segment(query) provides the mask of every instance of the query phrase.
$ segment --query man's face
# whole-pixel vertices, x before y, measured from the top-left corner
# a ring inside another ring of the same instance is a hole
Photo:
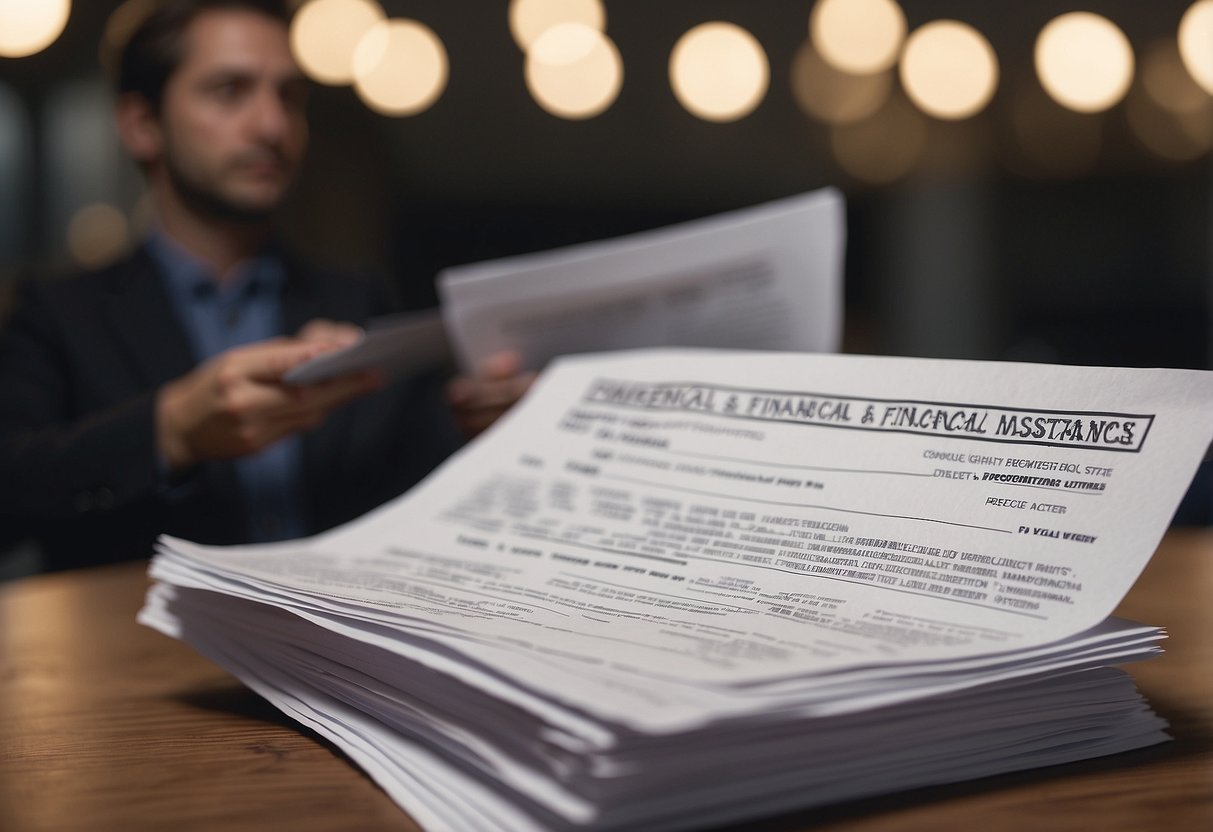
[[[290,55],[287,30],[280,22],[255,12],[240,10],[212,10],[197,16],[186,32],[183,60],[165,86],[159,117],[162,138],[160,160],[169,183],[192,209],[217,217],[234,220],[263,220],[279,205],[292,182],[305,151],[308,136],[305,111],[308,83]]]

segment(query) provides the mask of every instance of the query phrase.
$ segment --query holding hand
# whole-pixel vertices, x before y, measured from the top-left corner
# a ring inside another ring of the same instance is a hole
[[[336,407],[380,388],[385,382],[379,373],[355,373],[310,385],[290,386],[281,383],[282,376],[294,366],[327,351],[345,345],[343,335],[315,330],[308,340],[280,338],[236,348],[219,355],[160,389],[156,402],[157,448],[171,471],[181,471],[206,460],[238,457],[252,454],[289,435],[317,427]]]
[[[521,356],[515,352],[498,352],[488,358],[474,377],[458,377],[450,382],[447,389],[447,398],[459,429],[469,437],[476,435],[484,430],[521,398],[537,378],[535,372],[522,372]]]
[[[333,349],[347,348],[356,345],[364,334],[363,327],[347,322],[334,321],[323,318],[316,318],[305,324],[296,334],[299,339],[320,344],[327,344]]]

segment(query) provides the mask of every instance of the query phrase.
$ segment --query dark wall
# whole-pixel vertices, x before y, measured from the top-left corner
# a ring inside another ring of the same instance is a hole
[[[787,77],[793,56],[807,35],[809,0],[609,0],[607,29],[625,60],[624,93],[607,113],[583,122],[562,121],[541,110],[524,90],[521,54],[508,34],[505,1],[381,0],[390,14],[419,18],[443,38],[452,63],[448,90],[431,110],[409,119],[390,119],[372,113],[347,89],[318,88],[313,100],[313,145],[309,167],[287,215],[287,232],[306,253],[329,262],[381,269],[393,277],[410,306],[433,302],[433,274],[446,265],[535,250],[667,224],[827,185],[841,186],[849,197],[848,348],[866,351],[980,357],[1017,357],[1074,362],[1205,366],[1208,362],[1212,163],[1208,155],[1183,163],[1158,160],[1133,139],[1121,106],[1095,119],[1104,142],[1097,158],[1080,173],[1031,171],[1016,159],[1010,116],[1016,98],[1032,86],[1031,47],[1036,32],[1050,18],[1075,6],[1062,0],[978,3],[967,0],[904,0],[910,27],[945,16],[973,23],[992,40],[1003,68],[1000,89],[987,111],[963,125],[926,121],[925,158],[914,172],[893,184],[871,185],[852,178],[831,157],[829,129],[799,112]],[[772,70],[771,91],[754,114],[734,124],[708,124],[679,107],[666,80],[669,50],[684,30],[710,19],[731,20],[751,30],[766,47]],[[0,83],[20,95],[37,138],[45,128],[46,101],[61,85],[97,76],[96,43],[113,0],[78,1],[64,38],[39,56],[0,62]],[[0,277],[14,261],[55,265],[63,260],[62,230],[47,208],[44,150],[37,151],[22,191],[30,231],[0,254]],[[1137,47],[1172,34],[1187,2],[1100,1],[1084,5],[1117,21]],[[113,200],[127,207],[132,197],[120,188]]]

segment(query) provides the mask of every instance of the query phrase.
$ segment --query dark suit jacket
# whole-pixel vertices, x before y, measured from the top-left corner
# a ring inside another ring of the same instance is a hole
[[[154,394],[161,385],[191,369],[195,362],[152,260],[141,249],[128,259],[101,271],[64,279],[26,282],[14,314],[0,334],[0,518],[10,533],[28,533],[40,540],[48,567],[54,569],[147,557],[159,532],[211,543],[246,542],[249,518],[230,462],[207,463],[170,489],[157,470],[154,442]],[[304,439],[305,514],[313,534],[358,516],[412,486],[458,445],[457,434],[441,402],[436,379],[405,379],[370,397],[346,406]],[[289,333],[316,316],[361,323],[386,311],[381,294],[365,281],[322,273],[288,262],[283,315]]]

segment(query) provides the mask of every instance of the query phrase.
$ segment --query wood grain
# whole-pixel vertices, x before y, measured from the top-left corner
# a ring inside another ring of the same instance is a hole
[[[418,827],[338,751],[288,720],[188,647],[134,623],[147,584],[140,564],[29,578],[0,586],[0,830],[74,832],[292,829],[296,832],[339,830],[417,832]],[[1103,759],[864,800],[735,827],[735,831],[926,832],[950,829],[990,832],[1117,832],[1213,830],[1213,532],[1172,533],[1118,612],[1170,630],[1165,656],[1130,668],[1155,708],[1172,722],[1175,742]]]
[[[147,585],[141,564],[26,579],[0,588],[0,830],[156,830],[261,830],[287,828],[301,832],[341,829],[411,831],[420,829],[363,774],[326,744],[302,730],[190,648],[134,623]]]

